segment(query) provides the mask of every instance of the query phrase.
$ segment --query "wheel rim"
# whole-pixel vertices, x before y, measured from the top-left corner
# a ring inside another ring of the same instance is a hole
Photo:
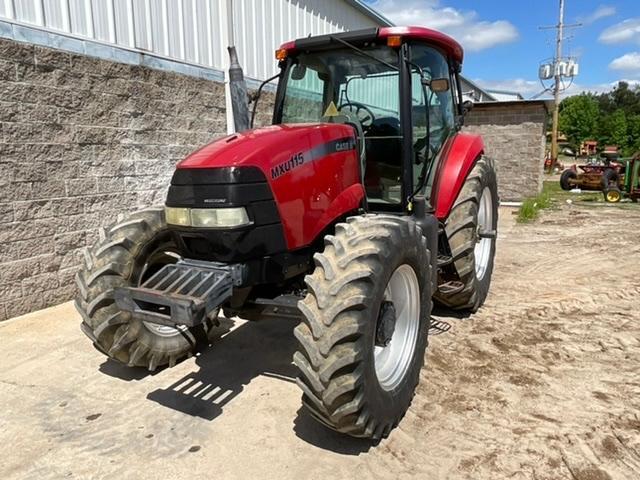
[[[618,201],[619,197],[618,193],[614,191],[611,191],[607,193],[607,200],[610,202],[614,202]]]
[[[396,388],[404,378],[411,365],[418,337],[420,318],[420,292],[418,280],[413,268],[405,263],[394,271],[385,290],[385,300],[392,302],[396,310],[396,318],[395,329],[390,341],[385,347],[374,345],[374,356],[375,370],[379,383],[384,390],[390,391]]]
[[[493,203],[492,194],[489,188],[485,187],[481,197],[478,209],[478,233],[477,242],[474,248],[475,270],[478,280],[482,279],[486,273],[489,263],[493,238],[480,237],[479,233],[485,231],[489,231],[493,229]]]
[[[180,258],[179,254],[173,249],[169,247],[165,247],[156,249],[149,257],[147,261],[144,265],[139,276],[138,287],[165,265],[172,263],[176,263]],[[143,321],[144,326],[150,331],[159,336],[164,337],[173,337],[187,330],[187,327],[183,325],[177,327],[172,327],[151,322]]]

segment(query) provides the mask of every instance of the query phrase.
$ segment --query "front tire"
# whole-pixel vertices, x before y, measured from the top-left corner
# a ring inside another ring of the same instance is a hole
[[[326,235],[324,252],[315,254],[316,270],[305,279],[309,294],[298,304],[304,319],[293,331],[300,345],[293,359],[300,372],[297,382],[303,392],[303,404],[314,418],[332,429],[357,437],[377,439],[387,436],[403,417],[411,402],[424,360],[431,309],[431,262],[425,239],[419,227],[410,219],[381,215],[348,218],[347,222],[336,225],[335,235]]]
[[[172,365],[188,356],[204,341],[212,340],[216,333],[217,319],[208,321],[204,324],[191,328],[182,327],[174,328],[145,322],[127,312],[120,311],[114,301],[114,290],[119,287],[138,286],[168,263],[174,263],[179,259],[178,250],[165,223],[164,208],[153,208],[134,213],[124,221],[116,224],[101,234],[101,239],[92,248],[85,250],[84,265],[75,277],[78,290],[75,305],[83,319],[82,330],[94,343],[97,348],[111,358],[129,366],[143,366],[152,371],[161,366]]]
[[[575,185],[571,181],[577,179],[577,174],[573,169],[568,169],[563,171],[560,178],[560,185],[563,191],[569,191],[573,189]]]
[[[484,303],[489,291],[494,263],[498,221],[498,202],[497,179],[492,160],[481,156],[468,176],[445,223],[445,230],[451,251],[455,269],[462,285],[459,289],[444,293],[438,290],[433,298],[441,305],[458,310],[468,310],[474,313]]]
[[[607,203],[619,203],[622,199],[622,191],[616,186],[611,187],[606,187],[603,191],[604,198]]]

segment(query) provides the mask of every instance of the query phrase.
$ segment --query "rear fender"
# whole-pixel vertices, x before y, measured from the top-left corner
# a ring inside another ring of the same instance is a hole
[[[431,197],[431,202],[435,207],[435,213],[438,220],[443,221],[447,218],[457,198],[468,175],[477,161],[484,151],[484,144],[481,136],[462,133],[458,133],[445,145],[441,160],[436,171]]]

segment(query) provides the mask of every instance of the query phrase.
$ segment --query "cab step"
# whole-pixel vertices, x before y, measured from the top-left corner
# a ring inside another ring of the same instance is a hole
[[[452,256],[448,255],[438,254],[437,259],[437,265],[439,268],[447,266],[453,263],[453,259]]]

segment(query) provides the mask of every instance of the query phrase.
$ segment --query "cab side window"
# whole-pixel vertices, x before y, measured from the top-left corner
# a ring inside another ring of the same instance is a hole
[[[289,78],[287,84],[287,92],[283,102],[282,119],[282,123],[302,123],[321,118],[323,114],[323,94],[324,84],[316,70],[301,64],[299,64],[288,70]]]
[[[454,92],[448,63],[444,55],[434,48],[423,45],[413,45],[412,50],[412,61],[422,69],[424,75],[428,81],[446,79],[449,83],[449,88],[445,90],[439,89],[433,89],[429,86],[422,85],[420,73],[415,70],[412,74],[412,97],[413,143],[416,150],[422,149],[423,160],[433,158],[440,150],[446,139],[455,130],[455,117],[453,96]],[[428,113],[429,139],[427,144],[427,112]]]

